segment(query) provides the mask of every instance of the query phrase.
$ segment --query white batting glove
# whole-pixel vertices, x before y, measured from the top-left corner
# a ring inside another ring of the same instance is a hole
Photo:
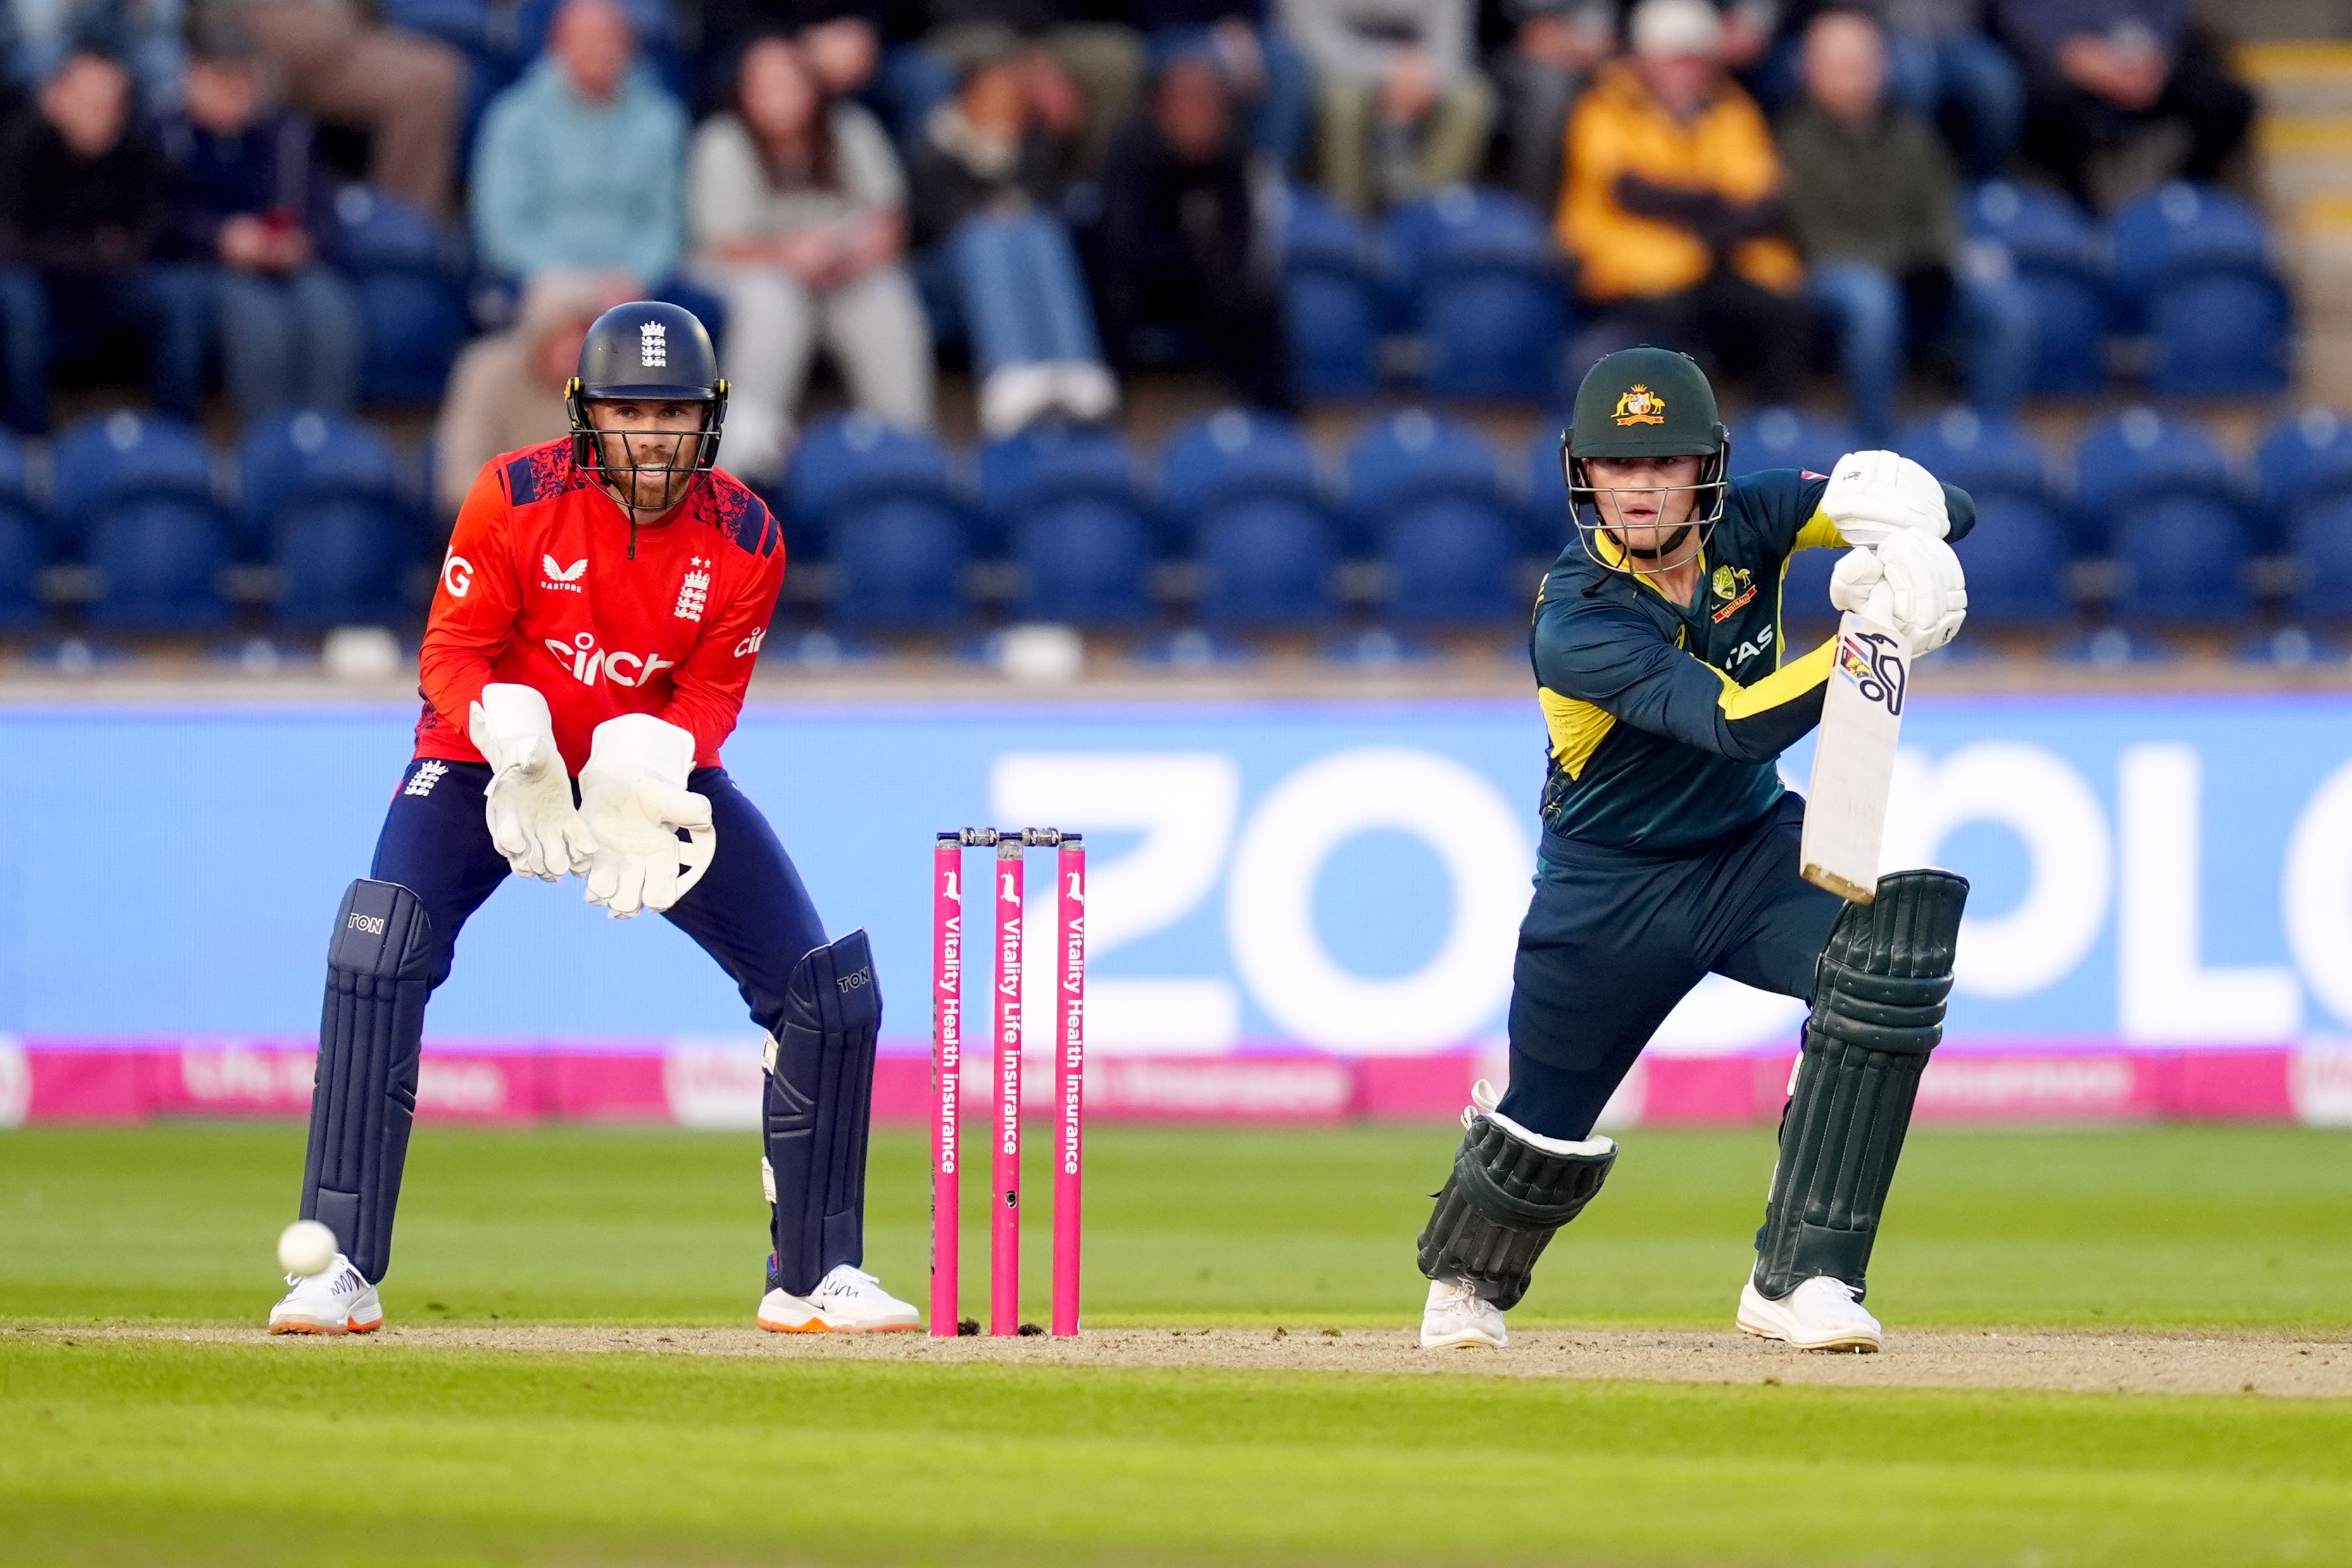
[[[1939,540],[1948,534],[1949,521],[1942,486],[1924,468],[1914,461],[1889,451],[1866,451],[1845,454],[1834,466],[1820,504],[1849,545],[1875,545],[1895,532],[1923,532]]]
[[[1874,547],[1851,549],[1840,559],[1832,576],[1830,596],[1834,608],[1860,613],[1898,633],[1915,654],[1934,651],[1953,641],[1965,619],[1967,602],[1963,570],[1954,551],[1941,539],[1923,533],[1909,532],[1894,535]]]
[[[591,758],[580,776],[581,809],[570,837],[573,850],[587,860],[587,901],[604,905],[614,918],[631,918],[645,909],[665,912],[698,883],[709,865],[716,846],[709,800],[686,788],[696,750],[690,732],[648,715],[635,714],[607,720],[593,731]],[[690,833],[688,841],[677,838],[680,829]]]
[[[492,683],[469,709],[469,737],[494,771],[486,796],[486,819],[494,845],[517,874],[559,882],[567,871],[586,871],[585,861],[575,860],[567,847],[567,834],[576,817],[571,782],[552,734],[551,716],[546,698],[534,688],[518,684]]]

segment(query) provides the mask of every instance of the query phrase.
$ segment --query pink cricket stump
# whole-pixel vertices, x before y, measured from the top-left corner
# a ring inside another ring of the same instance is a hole
[[[934,1085],[932,1218],[932,1256],[929,1332],[935,1337],[953,1337],[958,1333],[960,1216],[960,1101],[962,1034],[963,900],[961,889],[962,850],[961,835],[942,833],[935,845],[933,897],[934,1019]]]
[[[1020,1194],[1023,946],[1024,841],[1019,831],[1000,834],[995,871],[995,1029],[996,1111],[992,1146],[991,1334],[1016,1335],[1020,1320]]]
[[[1058,1121],[1054,1184],[1053,1286],[1051,1332],[1060,1337],[1079,1333],[1081,1265],[1085,944],[1085,848],[1078,834],[1064,834],[1057,857],[1057,903],[1059,943],[1057,1030],[1059,1061],[1057,1105]]]

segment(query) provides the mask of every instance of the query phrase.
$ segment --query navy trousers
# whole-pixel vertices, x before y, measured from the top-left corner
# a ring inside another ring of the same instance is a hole
[[[734,978],[755,1023],[772,1033],[781,1026],[786,985],[803,956],[826,942],[821,922],[798,873],[764,817],[720,768],[694,770],[688,786],[710,800],[717,848],[707,874],[665,915]],[[512,872],[490,841],[483,801],[492,771],[486,764],[413,759],[386,815],[369,875],[409,888],[425,904],[438,949],[430,977],[435,988],[446,978],[457,938],[464,923]]]
[[[1499,1111],[1540,1135],[1575,1140],[1588,1137],[1605,1103],[1672,1009],[1710,971],[1776,994],[1810,998],[1821,953],[1844,902],[1798,874],[1803,801],[1788,793],[1758,823],[1723,841],[1687,854],[1663,855],[1546,839],[1533,898],[1520,931],[1508,1019],[1510,1083]]]

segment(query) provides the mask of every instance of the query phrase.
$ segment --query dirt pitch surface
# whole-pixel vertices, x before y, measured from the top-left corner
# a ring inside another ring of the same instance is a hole
[[[2073,1392],[2352,1396],[2352,1342],[2278,1337],[1937,1331],[1895,1333],[1879,1354],[1808,1354],[1734,1333],[1580,1330],[1515,1330],[1507,1349],[1423,1352],[1404,1330],[1107,1328],[1066,1342],[1037,1336],[934,1340],[917,1333],[871,1336],[783,1335],[734,1328],[467,1327],[423,1325],[341,1339],[268,1336],[258,1330],[133,1326],[20,1329],[16,1333],[74,1339],[162,1339],[281,1345],[288,1354],[344,1354],[398,1348],[549,1353],[617,1353],[767,1358],[1286,1372],[1308,1371],[1862,1386],[2037,1389]]]

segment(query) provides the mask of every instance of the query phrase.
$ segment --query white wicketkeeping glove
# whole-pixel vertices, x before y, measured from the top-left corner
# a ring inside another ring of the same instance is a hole
[[[494,845],[517,874],[559,882],[567,871],[586,871],[586,862],[571,854],[566,835],[576,820],[570,778],[553,737],[551,711],[544,695],[534,688],[518,684],[488,684],[469,711],[469,737],[494,771],[486,796],[486,820]]]
[[[591,758],[580,775],[581,808],[570,839],[575,852],[587,859],[588,901],[605,905],[613,917],[629,919],[644,909],[665,912],[698,883],[709,865],[716,846],[709,800],[687,788],[696,748],[690,732],[648,715],[632,714],[604,721],[593,732]],[[690,833],[688,841],[677,838],[679,829]]]
[[[1874,546],[1895,532],[1919,531],[1943,540],[1950,528],[1942,486],[1919,464],[1889,451],[1865,451],[1845,454],[1834,466],[1819,506],[1850,545]]]
[[[1963,570],[1954,551],[1941,539],[1921,532],[1895,533],[1875,547],[1853,549],[1841,559],[1832,575],[1830,597],[1836,609],[1858,612],[1896,632],[1915,654],[1940,649],[1954,639],[1965,619],[1967,602]]]

